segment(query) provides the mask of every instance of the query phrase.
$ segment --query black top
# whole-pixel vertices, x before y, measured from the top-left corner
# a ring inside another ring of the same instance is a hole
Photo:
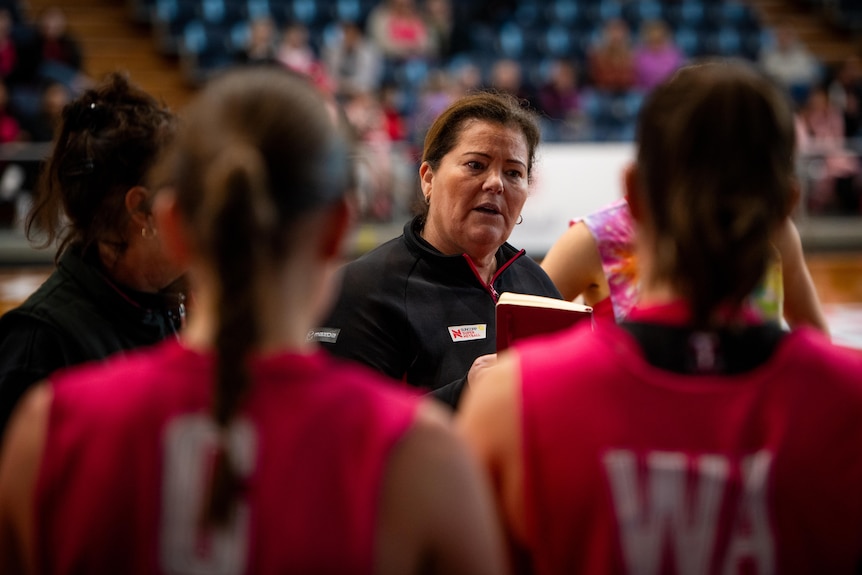
[[[0,317],[0,436],[17,401],[32,384],[45,378],[58,368],[106,358],[114,353],[156,343],[179,330],[184,311],[182,294],[165,295],[136,292],[115,285],[100,269],[96,257],[83,257],[78,249],[70,248],[62,256],[54,272],[23,304]]]
[[[432,391],[438,398],[455,407],[466,382],[466,374],[476,357],[496,352],[495,307],[498,294],[507,291],[562,298],[554,285],[537,263],[507,243],[502,245],[497,253],[498,269],[489,287],[479,277],[467,255],[444,255],[419,236],[420,223],[417,217],[405,225],[403,235],[393,239],[344,267],[342,291],[330,317],[313,336],[336,355],[360,361],[390,376]]]

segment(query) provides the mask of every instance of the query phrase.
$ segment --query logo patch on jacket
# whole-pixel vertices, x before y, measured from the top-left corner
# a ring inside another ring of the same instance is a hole
[[[311,342],[312,341],[330,343],[336,343],[340,330],[339,328],[321,327],[323,328],[316,328],[309,331],[307,335],[307,341]]]
[[[453,342],[466,341],[482,339],[486,339],[486,324],[477,324],[473,325],[449,326],[448,329]]]

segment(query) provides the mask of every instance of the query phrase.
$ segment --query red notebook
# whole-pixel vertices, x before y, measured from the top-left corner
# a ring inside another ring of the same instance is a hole
[[[579,321],[592,321],[592,308],[581,304],[547,297],[509,292],[504,292],[500,296],[496,305],[496,343],[498,352],[507,348],[514,342],[523,338],[557,331],[570,327]]]

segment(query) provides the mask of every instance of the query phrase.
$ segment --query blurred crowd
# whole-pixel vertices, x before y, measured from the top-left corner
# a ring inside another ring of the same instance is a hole
[[[307,75],[341,103],[363,149],[360,177],[364,212],[369,219],[386,221],[409,210],[414,197],[416,157],[427,128],[439,112],[464,93],[488,88],[514,94],[541,113],[543,142],[633,141],[635,116],[646,93],[690,59],[704,55],[702,45],[695,49],[678,30],[657,16],[643,17],[636,29],[623,17],[610,17],[590,32],[567,30],[566,42],[579,35],[580,52],[548,50],[538,58],[525,58],[525,46],[505,46],[528,41],[522,36],[507,36],[502,29],[520,17],[525,3],[482,1],[459,3],[449,0],[380,0],[363,18],[333,22],[321,32],[293,19],[283,23],[269,15],[251,18],[231,56],[233,64],[278,64]],[[812,212],[860,213],[861,175],[858,156],[862,131],[862,62],[854,53],[838,63],[823,63],[802,43],[791,26],[780,24],[763,30],[757,51],[746,54],[785,89],[796,105],[800,149],[812,159],[801,168],[811,189],[806,208]],[[83,74],[80,44],[68,30],[61,9],[51,8],[26,20],[14,1],[6,0],[0,7],[0,142],[50,140],[55,122],[64,105],[89,83]],[[487,39],[488,51],[477,51],[477,30],[497,29]]]
[[[371,10],[366,22],[342,21],[316,44],[304,24],[289,22],[281,29],[268,16],[251,21],[245,47],[236,56],[237,63],[277,63],[311,76],[321,88],[334,94],[343,106],[359,140],[367,144],[369,169],[362,176],[368,216],[388,220],[393,209],[410,200],[397,196],[414,173],[412,164],[392,160],[394,154],[414,159],[429,124],[449,103],[472,90],[489,88],[514,94],[542,114],[543,141],[633,140],[634,120],[644,95],[694,56],[680,46],[671,27],[662,19],[648,18],[634,31],[624,18],[611,18],[586,41],[582,57],[546,57],[538,61],[508,57],[480,58],[469,48],[476,31],[465,25],[503,25],[512,15],[515,6],[491,2],[469,15],[450,0],[384,0]],[[818,156],[805,171],[816,183],[807,207],[813,211],[836,210],[859,214],[859,171],[852,147],[860,136],[860,102],[862,98],[862,65],[855,54],[833,67],[821,61],[800,41],[792,27],[780,24],[763,32],[766,40],[755,57],[759,66],[787,91],[797,107],[801,152]],[[618,130],[601,131],[598,125],[603,113],[619,117]]]
[[[50,7],[32,15],[27,15],[18,2],[6,0],[0,3],[0,143],[26,141],[43,142],[52,140],[55,127],[65,105],[91,84],[83,69],[83,56],[79,40],[69,31],[66,15],[60,7]]]

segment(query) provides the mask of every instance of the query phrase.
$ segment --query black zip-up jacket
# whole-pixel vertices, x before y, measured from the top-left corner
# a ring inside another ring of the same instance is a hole
[[[32,384],[45,378],[59,368],[106,358],[114,353],[156,343],[178,331],[184,311],[181,294],[164,295],[135,292],[115,285],[101,272],[93,257],[83,257],[77,248],[69,248],[63,253],[54,272],[23,304],[0,317],[0,436],[17,401]]]
[[[452,407],[456,407],[470,367],[476,357],[496,352],[495,305],[499,294],[508,291],[562,298],[550,279],[535,261],[506,243],[497,251],[498,270],[489,286],[480,278],[472,261],[466,255],[443,255],[420,237],[417,218],[405,225],[403,235],[387,242],[344,267],[341,293],[329,318],[311,336],[337,355],[369,365],[383,373],[429,391]]]

